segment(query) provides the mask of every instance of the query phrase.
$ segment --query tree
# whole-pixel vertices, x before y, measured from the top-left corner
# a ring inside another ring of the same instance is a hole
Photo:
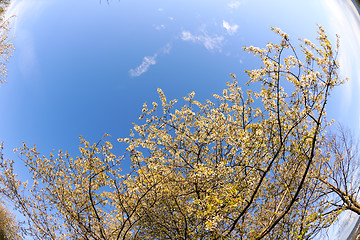
[[[159,88],[161,107],[155,101],[150,109],[145,102],[140,118],[141,124],[135,124],[129,138],[117,139],[128,144],[124,157],[116,157],[111,151],[112,145],[104,138],[92,145],[81,138],[80,156],[75,158],[61,151],[56,156],[42,157],[35,147],[30,148],[25,144],[17,151],[32,174],[32,187],[27,187],[28,183],[17,180],[13,167],[13,161],[2,159],[0,181],[3,187],[2,191],[29,220],[27,232],[36,239],[260,239],[308,239],[314,237],[334,222],[342,209],[333,207],[330,196],[323,193],[326,188],[325,167],[332,159],[321,152],[326,143],[325,129],[330,124],[326,119],[326,104],[332,89],[344,81],[338,79],[337,70],[339,66],[336,60],[339,46],[339,41],[333,48],[323,28],[319,26],[318,37],[319,47],[305,39],[300,45],[302,56],[292,44],[288,35],[277,28],[272,29],[281,39],[279,44],[268,43],[264,49],[251,46],[243,49],[260,57],[263,67],[247,72],[249,89],[245,91],[241,88],[235,76],[221,95],[214,94],[215,101],[206,100],[203,104],[196,100],[193,92],[183,99],[187,103],[179,109],[173,109],[177,100],[168,101]],[[132,172],[125,174],[121,172],[120,163],[128,159],[132,162]]]
[[[17,222],[14,217],[8,210],[5,206],[4,202],[0,201],[0,239],[3,240],[10,240],[21,239],[20,230],[18,225]],[[3,149],[3,145],[1,142],[0,147],[0,159],[4,158],[3,157],[1,150]]]
[[[5,206],[6,205],[2,202],[0,206],[0,239],[2,240],[6,240],[21,239],[19,226],[18,225],[14,217],[8,210]]]
[[[6,10],[9,4],[10,4],[10,0],[0,0],[0,14],[3,15],[3,14]]]
[[[333,196],[329,202],[335,209],[348,210],[360,215],[360,203],[358,199],[360,191],[359,166],[360,157],[359,156],[359,146],[358,142],[354,140],[353,134],[340,125],[335,133],[328,136],[327,141],[328,141],[324,148],[323,152],[324,158],[330,159],[330,161],[325,161],[321,174],[316,178],[324,184],[323,194],[332,194]]]
[[[0,239],[4,240],[11,239],[21,239],[19,234],[19,228],[15,220],[15,219],[9,211],[2,205],[0,205]]]
[[[13,44],[11,43],[9,35],[8,36],[10,20],[5,18],[4,13],[10,2],[10,0],[0,0],[0,83],[4,83],[7,76],[7,71],[6,64],[11,56],[12,51],[13,52],[14,48]]]
[[[14,50],[14,47],[10,40],[8,33],[9,31],[9,19],[5,19],[4,13],[10,2],[10,0],[0,0],[0,84],[4,82],[7,76],[7,72],[6,63],[7,63],[12,51]],[[5,240],[10,239],[20,239],[20,231],[16,221],[12,214],[8,210],[5,205],[1,200],[0,205],[0,238]],[[1,152],[3,148],[3,144],[1,141],[0,146],[0,159],[4,158],[3,157]]]

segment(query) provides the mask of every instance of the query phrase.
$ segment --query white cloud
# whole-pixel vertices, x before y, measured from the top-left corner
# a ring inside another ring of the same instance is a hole
[[[228,4],[228,7],[235,9],[240,7],[240,6],[244,4],[244,2],[236,1],[234,2],[232,2]]]
[[[169,54],[171,50],[172,47],[171,42],[169,42],[159,49],[156,52],[153,56],[145,56],[143,59],[142,63],[137,67],[129,70],[129,73],[131,77],[138,77],[148,71],[151,65],[153,65],[157,64],[157,58],[162,55]]]
[[[159,31],[166,28],[167,27],[163,24],[159,25],[155,25],[155,29]]]
[[[227,21],[223,20],[223,27],[227,30],[228,34],[232,35],[237,32],[237,31],[239,27],[238,25],[234,24],[235,25],[230,25]]]
[[[129,72],[132,77],[137,77],[148,71],[151,65],[155,65],[156,63],[157,54],[156,54],[152,56],[146,56],[144,57],[142,62],[139,66],[134,69],[130,69],[130,71]]]
[[[194,41],[195,37],[189,32],[187,31],[183,31],[182,34],[182,38],[181,36],[182,40],[186,41],[189,40],[190,40]]]
[[[164,9],[162,8],[158,8],[159,13],[160,12],[164,11]]]
[[[170,43],[168,43],[161,49],[162,53],[167,54],[169,54],[171,50],[172,47]]]
[[[216,35],[212,37],[205,33],[201,35],[193,35],[191,32],[187,31],[183,31],[182,34],[181,39],[185,41],[191,41],[195,43],[201,43],[207,50],[211,50],[218,49],[220,52],[221,50],[222,41],[224,40],[223,36],[220,36]]]

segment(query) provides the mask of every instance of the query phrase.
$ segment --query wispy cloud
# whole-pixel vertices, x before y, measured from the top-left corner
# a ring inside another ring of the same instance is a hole
[[[155,29],[159,31],[164,29],[167,27],[163,24],[159,25],[154,25]]]
[[[151,65],[153,65],[157,64],[157,58],[162,55],[169,54],[171,50],[172,46],[171,43],[167,43],[157,51],[156,52],[153,56],[145,56],[143,59],[141,64],[137,67],[129,70],[129,73],[131,77],[138,77],[146,72],[150,69]]]
[[[134,69],[130,69],[130,71],[129,72],[132,77],[137,77],[148,71],[151,65],[155,65],[156,63],[157,54],[156,54],[152,56],[146,56],[144,57],[142,62],[139,66]]]
[[[243,0],[242,2],[238,1],[236,1],[229,3],[228,6],[229,7],[233,9],[239,8],[241,5],[245,5],[244,4]]]
[[[220,51],[221,51],[221,48],[222,42],[224,39],[224,37],[223,36],[213,35],[215,36],[210,36],[206,33],[195,35],[188,31],[182,31],[181,38],[182,40],[187,41],[191,41],[195,43],[199,43],[203,45],[207,50],[212,50],[216,49]]]
[[[228,34],[232,35],[237,32],[237,31],[239,27],[238,25],[234,24],[235,25],[230,25],[227,21],[223,20],[223,24],[222,24],[225,29],[227,30]]]
[[[165,54],[169,54],[171,50],[172,47],[170,43],[167,43],[164,47],[160,49],[161,52]]]

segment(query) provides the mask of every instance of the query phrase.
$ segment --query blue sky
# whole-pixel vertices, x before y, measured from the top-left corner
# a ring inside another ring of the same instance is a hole
[[[299,26],[298,21],[310,27],[302,30],[312,37],[321,18],[315,7],[309,9],[309,5],[315,5],[318,9],[321,4],[301,3],[287,5],[282,1],[273,1],[272,6],[266,1],[195,1],[128,1],[111,1],[109,5],[98,1],[64,1],[20,0],[15,1],[10,11],[17,15],[13,25],[16,50],[9,64],[9,72],[8,83],[1,86],[1,111],[5,113],[0,129],[6,146],[12,148],[24,141],[30,144],[35,143],[46,152],[53,148],[72,148],[77,145],[77,136],[81,134],[94,141],[106,132],[116,137],[127,135],[132,122],[136,121],[144,101],[153,102],[157,97],[156,88],[161,87],[169,98],[179,98],[194,90],[200,98],[208,98],[212,92],[220,92],[230,78],[229,73],[241,74],[255,63],[251,57],[240,49],[246,44],[263,45],[274,36],[269,30],[270,26],[279,26],[291,34],[295,32],[295,38],[302,36],[291,25]],[[297,11],[301,7],[310,10],[314,18],[305,18]]]
[[[6,84],[0,85],[0,141],[4,141],[5,157],[18,160],[11,150],[20,146],[23,141],[30,145],[36,143],[40,151],[47,156],[52,149],[64,149],[76,154],[80,135],[91,141],[96,141],[105,133],[111,134],[113,144],[120,137],[128,136],[132,123],[137,121],[144,102],[158,101],[156,89],[162,87],[168,99],[179,98],[194,90],[198,99],[210,98],[212,93],[221,92],[230,78],[229,73],[234,73],[245,82],[244,70],[258,67],[256,60],[240,49],[245,45],[265,46],[266,42],[275,40],[269,26],[280,27],[295,40],[300,37],[315,40],[317,24],[322,24],[331,36],[338,32],[344,40],[344,54],[340,57],[343,63],[342,74],[352,77],[351,82],[334,95],[333,107],[329,108],[331,115],[359,129],[359,112],[356,108],[358,83],[357,67],[353,64],[359,62],[360,51],[359,42],[360,30],[358,17],[347,0],[299,0],[295,1],[279,0],[220,0],[216,1],[164,0],[135,0],[107,1],[89,0],[14,0],[8,13],[17,15],[12,21],[12,33],[16,50],[8,65],[9,75]],[[17,168],[23,169],[20,161]],[[119,147],[115,151],[121,152]]]

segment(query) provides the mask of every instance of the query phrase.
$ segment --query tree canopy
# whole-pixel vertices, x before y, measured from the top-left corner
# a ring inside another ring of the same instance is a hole
[[[9,27],[10,21],[4,15],[4,13],[10,2],[10,0],[0,0],[0,84],[4,82],[5,82],[7,75],[7,70],[6,65],[11,54],[13,52],[14,48],[13,44],[11,43],[11,39],[8,34],[9,32]]]
[[[5,18],[4,14],[11,0],[0,0],[0,84],[5,82],[7,75],[7,70],[6,65],[11,54],[14,49],[14,47],[10,40],[11,40],[8,33],[9,31],[9,19]],[[16,221],[14,217],[5,206],[5,204],[0,196],[0,239],[20,239],[20,231]],[[0,159],[3,159],[2,153],[3,145],[1,141],[0,146]]]
[[[168,101],[162,90],[158,89],[160,103],[144,104],[140,118],[128,138],[118,138],[128,146],[123,156],[117,156],[112,153],[112,146],[105,135],[99,142],[91,144],[81,137],[80,156],[72,157],[69,153],[61,151],[48,157],[42,156],[35,147],[29,147],[25,144],[17,151],[32,174],[31,183],[19,181],[13,167],[13,161],[2,158],[0,179],[3,194],[15,203],[16,207],[28,220],[27,234],[37,239],[310,239],[331,225],[343,210],[357,207],[356,198],[348,199],[354,192],[342,190],[345,185],[335,185],[340,168],[351,175],[348,169],[340,167],[346,163],[344,154],[336,154],[336,138],[330,141],[326,131],[331,122],[326,120],[326,107],[331,90],[344,81],[339,79],[337,71],[339,67],[337,60],[339,41],[332,45],[323,28],[318,26],[318,46],[306,39],[301,40],[298,47],[294,45],[287,34],[276,28],[271,28],[279,37],[279,43],[268,43],[265,48],[249,46],[243,49],[261,58],[262,66],[258,69],[247,71],[248,81],[238,81],[235,75],[221,94],[213,94],[213,100],[197,101],[194,92],[183,98],[185,103],[181,108],[176,106],[177,100]],[[131,161],[131,172],[123,173],[121,167],[122,161]]]

